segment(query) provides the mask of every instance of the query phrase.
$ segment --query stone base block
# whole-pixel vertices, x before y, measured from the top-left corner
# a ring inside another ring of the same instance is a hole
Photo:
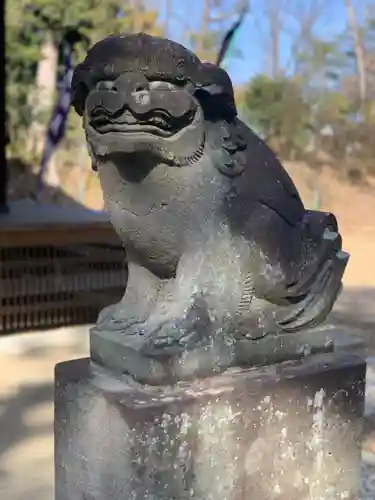
[[[301,361],[286,362],[262,368],[230,371],[214,377],[171,387],[150,387],[137,384],[130,379],[116,377],[84,358],[56,365],[55,400],[55,500],[332,500],[355,499],[359,477],[361,426],[364,402],[366,364],[359,355],[339,353],[312,356]]]

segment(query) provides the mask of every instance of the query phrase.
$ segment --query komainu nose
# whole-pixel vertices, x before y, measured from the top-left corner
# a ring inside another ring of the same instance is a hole
[[[139,92],[145,92],[149,91],[149,83],[146,77],[139,73],[134,73],[128,72],[122,74],[118,77],[114,83],[115,86],[118,91],[122,91],[126,93],[131,94]]]

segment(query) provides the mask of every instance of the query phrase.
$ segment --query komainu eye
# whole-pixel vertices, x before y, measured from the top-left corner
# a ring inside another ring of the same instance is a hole
[[[150,90],[171,90],[176,88],[174,85],[168,82],[162,81],[151,81],[150,84]]]

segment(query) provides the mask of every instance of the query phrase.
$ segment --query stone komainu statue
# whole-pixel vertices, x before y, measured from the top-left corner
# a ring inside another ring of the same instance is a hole
[[[142,34],[111,36],[99,42],[90,49],[85,60],[76,68],[73,80],[73,107],[82,118],[93,167],[98,172],[111,220],[125,246],[129,263],[129,274],[126,292],[121,302],[104,310],[91,334],[92,357],[100,363],[113,362],[114,368],[150,383],[203,375],[235,365],[264,364],[303,355],[305,347],[314,344],[314,328],[327,317],[341,289],[341,280],[349,257],[342,250],[336,219],[332,214],[306,210],[292,181],[275,155],[260,138],[238,119],[231,80],[223,69],[201,61],[177,42]]]

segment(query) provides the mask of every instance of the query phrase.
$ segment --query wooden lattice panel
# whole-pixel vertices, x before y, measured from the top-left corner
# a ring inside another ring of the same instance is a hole
[[[0,333],[4,334],[13,332],[95,322],[99,311],[104,307],[119,300],[124,292],[126,280],[126,267],[124,261],[124,251],[121,247],[92,244],[64,247],[46,246],[0,248],[0,298],[1,302],[0,317]]]

